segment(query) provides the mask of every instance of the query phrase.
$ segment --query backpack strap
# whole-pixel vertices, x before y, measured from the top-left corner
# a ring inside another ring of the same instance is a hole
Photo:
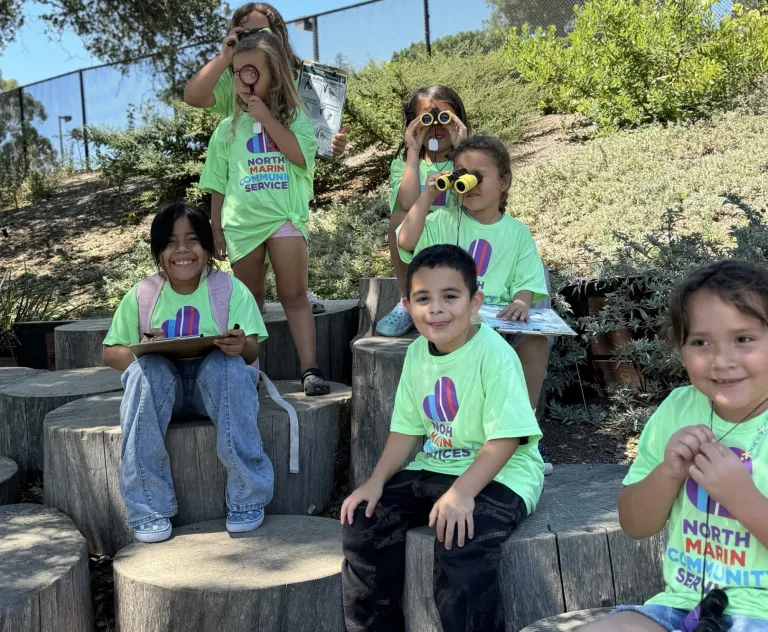
[[[136,295],[138,305],[139,335],[139,341],[143,336],[147,332],[151,329],[151,317],[166,281],[158,273],[142,280],[137,288]]]
[[[289,419],[289,473],[299,473],[299,427],[297,414],[295,409],[283,399],[272,381],[268,378],[264,372],[260,372],[260,378],[264,383],[267,389],[267,392],[274,402],[287,412]]]
[[[220,333],[225,333],[228,329],[230,300],[233,286],[231,277],[226,273],[216,270],[212,270],[207,276],[209,300],[217,327]]]

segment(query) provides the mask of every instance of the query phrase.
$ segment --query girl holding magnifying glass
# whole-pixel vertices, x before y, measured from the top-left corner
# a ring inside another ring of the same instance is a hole
[[[235,113],[221,122],[211,138],[199,188],[212,194],[211,211],[216,251],[228,253],[235,276],[249,288],[260,306],[264,303],[265,259],[268,252],[275,274],[277,291],[300,359],[304,391],[308,396],[329,393],[329,386],[317,365],[315,329],[311,306],[307,296],[308,249],[306,228],[312,191],[317,144],[312,123],[308,117],[294,85],[290,58],[277,35],[267,30],[245,37],[234,47],[233,60]]]

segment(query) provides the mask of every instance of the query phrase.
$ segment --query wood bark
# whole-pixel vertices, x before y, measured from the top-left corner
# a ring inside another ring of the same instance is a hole
[[[90,632],[94,629],[86,542],[66,515],[49,508],[32,504],[0,505],[0,612],[0,632]]]
[[[392,277],[386,278],[377,277],[371,278],[360,278],[359,284],[360,302],[358,329],[356,339],[375,335],[375,327],[377,322],[389,313],[401,298],[399,286],[396,278]]]
[[[45,422],[45,469],[44,502],[70,515],[85,536],[93,553],[112,555],[132,541],[132,535],[126,521],[126,512],[119,486],[121,439],[119,410],[122,394],[111,394],[73,402],[49,414]],[[299,421],[299,474],[289,473],[289,427],[287,414],[261,390],[258,426],[265,451],[272,462],[275,474],[274,498],[265,511],[272,514],[310,514],[322,512],[331,499],[338,474],[337,468],[344,433],[348,433],[350,388],[334,382],[328,396],[304,397],[298,381],[275,383],[285,400],[296,408]],[[179,512],[171,521],[178,526],[222,518],[226,515],[225,494],[226,470],[216,456],[216,429],[209,419],[173,420],[165,437]]]
[[[55,338],[55,366],[57,371],[73,369],[104,366],[102,359],[102,344],[112,322],[112,318],[93,320],[84,320],[57,327],[54,332]]]
[[[172,539],[152,546],[132,545],[121,551],[114,559],[116,618],[119,632],[314,632],[344,632],[340,573],[342,558],[339,521],[322,518],[302,516],[268,516],[260,529],[231,537],[225,530],[223,521],[201,523],[176,530]]]
[[[502,556],[499,570],[507,632],[516,632],[541,619],[569,611],[613,606],[622,603],[642,603],[661,589],[664,533],[639,543],[624,536],[618,523],[617,500],[626,467],[611,465],[557,465],[553,475],[548,477],[536,511],[502,545]],[[412,631],[441,632],[433,595],[434,549],[434,532],[427,527],[408,532],[404,598],[407,627]]]
[[[10,505],[18,502],[19,498],[19,470],[17,464],[11,459],[6,457],[0,456],[0,505]]]
[[[49,412],[74,400],[101,393],[121,391],[120,372],[106,367],[53,372],[39,371],[8,383],[0,385],[0,454],[13,459],[18,465],[23,479],[28,478],[30,474],[43,469],[43,420]]]

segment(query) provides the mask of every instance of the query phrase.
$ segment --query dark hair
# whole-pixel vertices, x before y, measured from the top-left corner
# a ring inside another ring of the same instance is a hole
[[[462,153],[469,151],[479,151],[485,153],[492,159],[498,170],[500,179],[511,175],[511,164],[508,150],[498,138],[481,135],[477,135],[464,139],[455,150],[454,155],[454,163]],[[499,203],[499,211],[503,214],[506,208],[508,197],[508,191],[503,191]]]
[[[768,269],[748,261],[731,259],[724,260],[701,267],[690,273],[676,288],[669,303],[666,326],[668,338],[674,346],[681,347],[687,340],[690,329],[690,322],[687,306],[692,296],[698,291],[707,290],[713,292],[723,301],[732,305],[744,314],[757,319],[768,327]]]
[[[459,95],[451,88],[441,85],[433,85],[416,89],[411,95],[406,103],[403,104],[402,109],[405,122],[405,129],[416,117],[419,105],[421,99],[428,99],[434,101],[442,101],[450,105],[457,116],[465,125],[469,134],[471,128],[467,116],[465,107]],[[404,139],[396,151],[396,156],[402,155],[404,161],[407,157],[407,149]],[[420,151],[420,158],[423,157],[423,146]]]
[[[406,281],[407,296],[410,298],[413,277],[418,270],[425,268],[431,269],[440,268],[453,269],[460,273],[469,292],[471,297],[478,291],[477,274],[477,268],[474,259],[463,249],[457,246],[448,244],[431,246],[419,252],[413,259],[408,266]]]
[[[175,222],[182,217],[186,217],[200,241],[201,246],[208,255],[210,266],[212,262],[214,250],[213,232],[207,215],[201,210],[181,202],[172,202],[161,209],[154,218],[151,226],[150,235],[151,252],[156,264],[160,267],[162,253],[168,245],[171,239]]]
[[[279,11],[270,4],[257,2],[249,2],[238,8],[234,13],[229,25],[229,29],[240,26],[244,19],[254,12],[262,13],[268,20],[271,30],[282,40],[282,44],[295,70],[299,70],[303,66],[303,61],[294,52],[289,42],[287,27],[285,22]]]

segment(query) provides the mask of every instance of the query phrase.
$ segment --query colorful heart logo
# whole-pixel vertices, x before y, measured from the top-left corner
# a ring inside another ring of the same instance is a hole
[[[686,483],[686,494],[690,502],[701,512],[707,512],[707,508],[710,514],[731,519],[734,518],[726,508],[709,497],[706,491],[698,485],[694,479],[689,477]],[[749,474],[753,475],[753,464],[751,459],[743,459],[744,454],[744,450],[736,447],[728,448],[741,459]]]
[[[434,389],[434,393],[424,398],[423,403],[423,409],[428,418],[433,421],[452,422],[455,418],[459,409],[459,405],[455,385],[451,379],[447,377],[441,377],[435,384]]]
[[[249,152],[256,154],[277,152],[279,150],[274,142],[267,132],[265,131],[253,136],[247,141],[246,146]]]
[[[478,276],[482,276],[486,273],[489,266],[492,254],[492,248],[489,242],[483,239],[473,240],[468,249],[468,252],[473,258],[476,264]]]
[[[178,310],[176,314],[176,318],[167,320],[161,326],[166,338],[173,338],[183,336],[194,336],[199,335],[200,319],[200,313],[195,307],[189,306],[185,306]]]

